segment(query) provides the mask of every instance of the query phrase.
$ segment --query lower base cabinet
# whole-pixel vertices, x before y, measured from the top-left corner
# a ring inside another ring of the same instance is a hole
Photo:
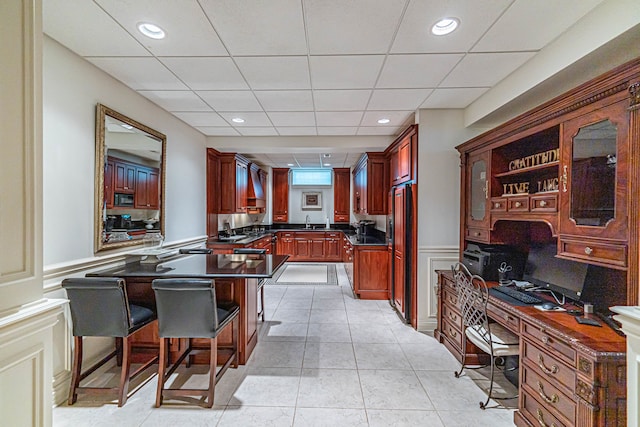
[[[353,268],[353,280],[352,284],[355,295],[361,299],[390,300],[388,251],[386,245],[354,245]]]

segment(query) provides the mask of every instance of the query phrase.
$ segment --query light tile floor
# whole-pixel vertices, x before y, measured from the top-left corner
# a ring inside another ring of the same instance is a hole
[[[266,287],[266,321],[261,325],[259,342],[247,365],[227,371],[216,388],[215,404],[213,410],[190,406],[181,401],[168,401],[160,408],[154,408],[156,378],[146,382],[121,409],[114,403],[82,398],[73,406],[60,405],[53,410],[54,426],[261,426],[361,426],[492,427],[513,426],[513,410],[500,407],[481,410],[477,402],[485,400],[486,372],[472,371],[458,379],[452,374],[460,365],[451,354],[431,336],[416,331],[402,323],[386,301],[355,300],[343,267],[338,263],[339,286],[287,286],[271,285]],[[201,388],[207,377],[204,367],[194,367],[199,372],[193,375],[177,374],[179,380]],[[501,392],[512,394],[508,383]]]

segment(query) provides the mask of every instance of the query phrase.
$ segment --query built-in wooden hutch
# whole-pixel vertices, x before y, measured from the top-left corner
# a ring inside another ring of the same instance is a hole
[[[605,308],[612,305],[639,305],[640,187],[640,62],[638,58],[580,86],[457,147],[461,157],[460,257],[469,244],[504,244],[525,251],[534,242],[556,242],[557,257],[595,266],[599,279],[595,282],[597,301],[592,302]],[[544,316],[495,303],[491,308],[494,319],[520,336],[520,396],[515,421],[518,426],[549,425],[608,426],[625,425],[626,378],[623,339],[605,327],[588,338],[574,322],[553,322]],[[452,281],[441,271],[438,290],[439,310],[436,336],[460,360],[464,331]],[[478,349],[467,348],[467,356],[477,357]]]

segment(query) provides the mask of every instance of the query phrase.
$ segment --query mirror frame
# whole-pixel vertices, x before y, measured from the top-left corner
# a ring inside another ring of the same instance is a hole
[[[103,218],[105,157],[105,117],[109,116],[122,122],[132,126],[158,139],[162,145],[161,153],[160,178],[160,233],[165,237],[165,187],[166,165],[166,135],[159,132],[112,109],[102,104],[97,104],[96,108],[95,159],[95,171],[94,230],[95,240],[94,253],[118,248],[143,245],[142,239],[109,243],[101,241],[104,228]]]

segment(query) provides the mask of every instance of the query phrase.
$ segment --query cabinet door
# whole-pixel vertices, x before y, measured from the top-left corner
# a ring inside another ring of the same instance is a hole
[[[123,162],[114,162],[115,173],[114,182],[114,192],[119,193],[134,193],[135,189],[136,172],[136,168],[134,165]]]
[[[397,150],[392,153],[391,161],[392,175],[392,181],[393,185],[398,185],[411,179],[411,150],[412,136],[406,136],[400,144]]]
[[[107,209],[113,208],[114,198],[114,162],[110,160],[105,163],[104,184],[104,192],[105,204]]]
[[[149,204],[148,193],[148,182],[149,170],[145,168],[138,168],[136,171],[136,191],[134,197],[134,208],[144,209],[148,208]]]
[[[625,100],[573,119],[564,124],[561,145],[560,190],[560,235],[566,235],[612,239],[626,242],[628,227],[627,171],[629,162],[628,155],[629,150],[627,101]]]
[[[235,207],[235,212],[240,213],[246,213],[247,209],[247,198],[248,176],[248,165],[245,163],[236,160],[236,171],[235,175],[236,183],[236,190],[235,194],[236,198]]]
[[[310,258],[311,254],[311,247],[309,238],[304,237],[295,237],[294,240],[294,254],[296,258],[302,259],[306,259]]]
[[[350,216],[350,168],[334,168],[334,223],[349,222]]]
[[[366,168],[367,172],[364,178],[364,190],[366,194],[364,208],[364,213],[371,215],[387,215],[386,206],[388,186],[388,175],[387,160],[384,155],[377,155],[370,154]]]
[[[316,259],[325,259],[325,241],[324,234],[322,234],[322,237],[315,237],[309,240],[309,246],[310,257]]]
[[[487,229],[489,226],[489,210],[490,188],[489,175],[490,153],[489,151],[481,153],[473,154],[468,157],[466,168],[466,192],[467,214],[467,226],[471,227]]]
[[[273,199],[272,203],[273,217],[273,222],[279,223],[281,222],[285,223],[288,222],[288,212],[289,190],[288,184],[289,168],[273,168]]]
[[[354,171],[353,179],[354,189],[353,212],[357,214],[361,214],[365,212],[366,196],[365,194],[364,181],[366,178],[366,168],[360,168]]]
[[[217,188],[219,189],[219,213],[224,214],[230,214],[235,213],[235,203],[236,201],[235,196],[236,192],[235,159],[231,156],[221,156],[219,162],[220,176]]]

